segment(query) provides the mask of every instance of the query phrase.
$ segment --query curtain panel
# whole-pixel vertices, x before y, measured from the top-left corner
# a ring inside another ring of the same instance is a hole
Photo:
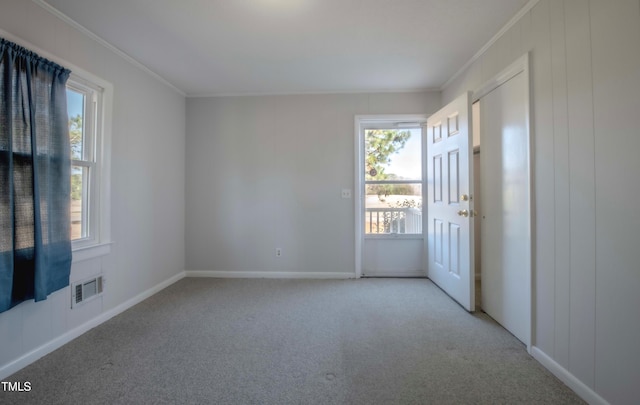
[[[18,45],[0,38],[0,297],[0,313],[26,300],[44,301],[50,293],[68,286],[71,263],[70,221],[70,153],[66,93],[66,84],[70,71]]]

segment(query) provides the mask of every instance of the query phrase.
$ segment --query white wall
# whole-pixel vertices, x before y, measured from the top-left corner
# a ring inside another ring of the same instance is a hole
[[[580,390],[580,383],[590,388],[581,393],[594,393],[614,404],[636,403],[640,397],[640,314],[640,212],[637,205],[640,200],[640,158],[640,139],[638,127],[640,83],[640,2],[636,0],[541,0],[442,93],[445,103],[464,91],[475,89],[525,52],[531,51],[532,61],[533,135],[534,139],[536,226],[534,290],[535,300],[535,355]]]
[[[340,272],[354,273],[355,259],[354,200],[341,198],[341,188],[354,189],[354,114],[433,113],[440,107],[440,92],[397,94],[353,94],[204,98],[187,99],[187,208],[186,233],[187,269],[216,271],[299,272],[307,273]],[[275,258],[275,247],[282,248],[283,257]]]
[[[185,97],[69,26],[32,2],[24,0],[3,0],[0,15],[0,29],[111,83],[114,88],[112,131],[111,210],[112,251],[109,256],[72,264],[71,281],[82,279],[103,271],[106,277],[106,289],[103,297],[71,311],[69,287],[57,292],[44,302],[26,302],[0,315],[0,374],[11,370],[15,360],[44,345],[51,344],[55,339],[180,273],[184,268],[184,213]]]

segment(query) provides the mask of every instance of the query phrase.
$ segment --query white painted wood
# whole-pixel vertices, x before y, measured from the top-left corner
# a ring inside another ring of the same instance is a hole
[[[640,402],[640,288],[640,215],[637,208],[640,197],[640,160],[638,156],[640,145],[638,122],[640,115],[640,3],[636,0],[619,0],[614,8],[604,2],[591,2],[589,10],[591,21],[592,60],[595,151],[595,225],[596,235],[595,265],[595,387],[611,404],[630,404]]]
[[[552,289],[548,286],[539,291],[554,291],[554,311],[548,313],[546,317],[553,317],[553,324],[547,324],[537,319],[537,332],[539,340],[550,339],[554,340],[553,351],[545,347],[545,353],[552,354],[556,362],[566,369],[569,369],[569,349],[570,341],[569,330],[570,308],[570,270],[571,266],[570,251],[570,195],[569,191],[570,177],[569,156],[567,74],[566,65],[565,20],[563,2],[549,1],[550,31],[551,38],[548,50],[541,43],[540,47],[551,55],[551,77],[543,77],[541,81],[551,82],[552,88],[552,99],[535,98],[542,102],[551,103],[553,107],[553,124],[541,123],[537,128],[552,128],[554,136],[554,193],[555,201],[553,211],[539,208],[539,212],[544,212],[548,217],[552,211],[555,222],[554,232],[545,234],[538,231],[539,237],[553,238],[555,243],[554,258],[555,281]],[[539,307],[538,312],[542,313],[545,309]],[[545,270],[541,268],[537,272]]]
[[[514,75],[500,75],[509,79],[480,98],[482,160],[481,158],[482,199],[482,309],[529,347],[531,343],[531,201],[528,81],[528,59],[525,55],[520,61],[520,73]]]
[[[473,135],[472,133],[473,140],[472,144],[475,152],[480,146],[480,134],[479,105],[476,101],[472,105],[472,129]]]
[[[527,17],[530,10],[535,7],[540,0],[529,0],[518,12],[518,13],[511,18],[492,38],[477,51],[471,59],[442,85],[440,89],[441,91],[445,91],[453,85],[455,81],[479,64],[479,61],[486,56],[486,52],[494,46],[497,40],[501,37],[517,23]],[[474,88],[477,86],[473,86],[470,88]],[[520,52],[521,55],[524,52]]]
[[[609,403],[592,388],[583,383],[583,382],[539,348],[534,346],[531,350],[531,355],[558,378],[589,404],[594,405],[608,405]]]
[[[510,64],[509,65],[479,87],[473,92],[473,102],[477,101],[514,77],[527,69],[528,61],[528,55],[526,54]]]
[[[639,83],[638,57],[640,38],[640,4],[637,0],[605,1],[540,0],[537,5],[521,18],[523,49],[530,50],[534,65],[531,71],[533,120],[536,167],[553,162],[553,178],[535,178],[536,198],[553,182],[554,206],[537,201],[536,221],[554,219],[554,227],[536,225],[536,240],[554,241],[554,264],[552,269],[547,259],[549,247],[535,250],[535,260],[538,265],[534,273],[536,280],[534,301],[535,347],[532,353],[546,367],[571,376],[583,389],[561,377],[569,386],[590,403],[600,403],[592,394],[611,403],[635,403],[639,397],[640,352],[637,348],[640,337],[640,319],[637,315],[640,285],[638,241],[640,237],[636,205],[639,198],[637,126]],[[452,100],[464,89],[477,88],[485,78],[479,77],[482,59],[500,57],[486,51],[442,91],[443,105]],[[596,137],[592,149],[593,156],[582,162],[583,147],[580,138]],[[539,134],[553,134],[553,156],[539,155],[549,148],[549,138],[543,138],[543,145],[537,145]],[[581,206],[580,199],[595,198],[595,211]],[[537,67],[537,60],[550,60],[551,69]],[[539,284],[537,277],[553,275],[555,282],[551,286],[548,279]],[[545,362],[535,351],[542,353],[553,362]],[[549,121],[548,108],[552,108],[552,122]]]
[[[488,49],[486,57],[482,58],[482,76],[485,81],[496,76],[503,71],[504,67],[509,65],[513,61],[510,57],[510,52],[511,44],[509,36],[515,27],[515,25],[495,42],[494,46]]]
[[[595,386],[595,258],[596,239],[595,214],[595,153],[593,119],[593,80],[591,64],[592,60],[589,38],[590,30],[589,3],[581,0],[566,0],[565,5],[565,21],[568,105],[569,155],[570,182],[569,186],[570,198],[570,233],[571,284],[569,293],[570,297],[570,324],[569,370],[588,386]]]
[[[535,132],[535,141],[532,145],[532,154],[534,163],[536,155],[545,157],[532,167],[533,176],[537,181],[533,195],[534,211],[553,212],[555,203],[554,166],[554,131]],[[540,215],[535,217],[534,228],[532,232],[533,240],[537,253],[535,257],[535,278],[533,286],[534,290],[553,291],[555,281],[555,215]],[[534,128],[540,127],[544,128],[553,126],[553,104],[546,101],[552,98],[552,80],[531,80],[531,92],[537,96],[532,101],[532,109],[536,113],[532,116]],[[531,21],[535,29],[531,31],[531,41],[533,49],[543,49],[549,46],[550,40],[549,1],[541,1],[531,12]],[[535,301],[535,310],[537,314],[536,323],[541,325],[541,330],[546,330],[554,324],[554,316],[555,296],[551,295],[547,299]],[[531,71],[535,71],[539,77],[551,78],[551,56],[549,52],[541,52],[531,59]],[[535,345],[551,353],[554,349],[554,338],[552,334],[535,332]]]
[[[431,116],[427,121],[426,152],[427,177],[426,182],[428,189],[426,195],[427,219],[428,277],[468,311],[475,311],[475,279],[473,265],[473,217],[460,215],[462,211],[473,212],[474,207],[472,198],[464,202],[461,195],[473,196],[472,171],[472,130],[470,120],[471,106],[470,93],[465,93]]]
[[[394,239],[386,238],[366,238],[364,241],[364,254],[362,260],[363,265],[362,270],[364,276],[371,277],[425,277],[426,275],[423,259],[424,239],[420,238],[405,239],[401,238]]]
[[[111,253],[112,242],[108,242],[110,243],[105,243],[79,248],[74,249],[72,253],[73,255],[73,262],[76,263],[83,261],[89,260],[100,257],[105,256]]]

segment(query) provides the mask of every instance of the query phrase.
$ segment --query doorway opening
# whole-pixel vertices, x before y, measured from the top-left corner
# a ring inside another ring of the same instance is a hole
[[[475,203],[474,208],[477,213],[482,213],[481,160],[481,149],[480,144],[481,140],[480,111],[480,106],[479,101],[475,101],[472,105],[472,136],[473,158],[473,186]],[[474,283],[475,297],[475,306],[476,310],[481,310],[481,295],[482,291],[481,284],[481,265],[482,249],[481,232],[482,224],[481,217],[476,216],[474,223],[474,248],[474,261],[475,279]]]
[[[422,122],[427,118],[421,115],[356,116],[356,270],[357,277],[425,277],[423,232],[424,224],[423,208],[424,186]]]

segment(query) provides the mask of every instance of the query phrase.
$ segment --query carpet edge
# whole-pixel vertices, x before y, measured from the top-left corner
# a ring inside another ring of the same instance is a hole
[[[548,370],[584,400],[590,404],[609,405],[607,401],[599,395],[590,387],[585,384],[576,377],[539,348],[535,346],[532,346],[531,351],[531,355]]]
[[[281,279],[351,279],[356,278],[355,273],[347,272],[282,272],[260,271],[225,271],[203,270],[188,270],[184,272],[186,277],[195,278],[258,278]]]
[[[185,277],[185,271],[182,271],[177,274],[115,307],[102,313],[96,317],[55,338],[20,357],[0,367],[0,380],[3,380],[48,354],[52,352],[92,329],[150,297],[169,286],[177,282]]]

